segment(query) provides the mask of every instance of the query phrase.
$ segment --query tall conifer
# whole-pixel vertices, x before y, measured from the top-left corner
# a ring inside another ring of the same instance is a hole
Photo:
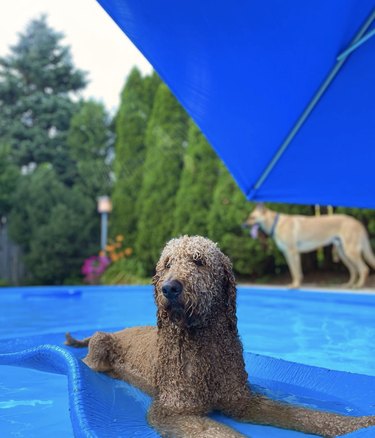
[[[72,185],[71,172],[71,164],[65,144],[71,116],[77,108],[77,104],[72,100],[72,94],[84,88],[86,83],[85,74],[73,65],[69,47],[61,44],[63,35],[48,26],[46,18],[42,16],[41,18],[31,21],[25,32],[21,34],[17,44],[11,48],[11,53],[7,56],[0,59],[0,136],[2,141],[11,146],[10,154],[14,163],[19,166],[33,166],[50,161],[61,180],[68,185]]]
[[[179,189],[177,193],[175,215],[174,234],[207,235],[207,218],[211,205],[213,196],[213,192],[217,179],[219,161],[214,151],[198,128],[191,119],[189,125],[188,140],[188,144],[184,158],[184,164]]]
[[[151,116],[147,129],[146,138],[147,150],[142,187],[139,198],[140,216],[135,250],[142,267],[143,274],[151,274],[165,242],[172,236],[174,225],[174,213],[176,205],[176,195],[179,185],[184,150],[186,146],[187,126],[188,118],[185,112],[165,85],[161,84],[157,91]]]
[[[92,100],[86,102],[82,102],[81,107],[72,117],[68,133],[67,140],[68,151],[75,164],[75,187],[95,202],[97,197],[103,195],[109,195],[112,184],[111,177],[112,168],[111,157],[113,154],[113,140],[110,131],[110,121],[104,106],[100,103]]]
[[[267,266],[273,263],[273,259],[261,246],[258,240],[251,239],[247,231],[243,230],[241,226],[246,219],[248,214],[253,209],[253,204],[249,203],[223,164],[220,165],[220,175],[214,193],[212,206],[208,216],[208,233],[210,238],[219,243],[220,247],[231,259],[236,273],[239,274],[256,275],[264,272]]]
[[[116,141],[115,146],[115,182],[112,196],[113,204],[113,210],[110,230],[112,235],[121,234],[125,235],[127,245],[133,246],[135,241],[138,217],[136,207],[142,181],[143,167],[146,152],[145,143],[145,133],[154,98],[155,93],[160,81],[156,74],[143,78],[138,69],[134,68],[129,75],[121,95],[121,104],[115,120]]]

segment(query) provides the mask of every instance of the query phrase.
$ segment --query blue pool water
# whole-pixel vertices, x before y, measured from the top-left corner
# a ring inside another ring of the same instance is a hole
[[[240,286],[238,293],[238,311],[239,329],[245,350],[297,362],[338,370],[371,375],[375,375],[375,296],[249,288]],[[0,354],[9,337],[14,339],[26,336],[48,335],[51,343],[62,344],[64,331],[91,333],[96,330],[108,330],[137,325],[155,324],[155,310],[151,286],[137,287],[77,287],[0,289]],[[65,377],[16,367],[2,366],[0,370],[0,437],[42,437],[46,436],[73,437],[69,416]]]

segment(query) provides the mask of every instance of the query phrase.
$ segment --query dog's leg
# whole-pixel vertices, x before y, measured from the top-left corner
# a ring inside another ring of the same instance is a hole
[[[359,274],[359,278],[357,282],[354,286],[357,288],[359,288],[363,287],[365,283],[369,273],[369,269],[368,267],[363,260],[359,249],[350,247],[351,248],[344,248],[346,254],[349,259],[355,266]]]
[[[87,342],[89,349],[87,356],[83,360],[83,362],[95,371],[105,372],[109,372],[120,354],[117,342],[113,334],[101,332],[97,332],[92,336],[82,341],[78,341],[73,338],[73,343],[69,345],[81,347]]]
[[[358,264],[357,264],[359,271],[359,279],[355,287],[360,288],[361,288],[365,285],[367,278],[369,274],[369,269],[368,267],[362,259],[361,255],[359,255]]]
[[[339,245],[335,245],[338,254],[340,258],[343,263],[347,268],[349,271],[350,277],[348,282],[342,285],[344,287],[350,288],[354,285],[357,275],[357,271],[355,267],[355,266],[346,255],[343,248],[340,243]]]
[[[163,438],[245,438],[245,436],[231,428],[223,424],[202,415],[193,415],[175,414],[163,409],[164,408],[154,401],[148,413],[148,420],[151,426],[157,430]]]
[[[245,401],[246,409],[237,408],[241,411],[239,418],[240,420],[260,424],[274,426],[286,429],[295,430],[310,434],[314,434],[329,438],[346,434],[362,428],[370,427],[375,425],[375,416],[352,417],[295,406],[273,400],[261,395],[252,395],[250,400]]]
[[[65,335],[66,339],[64,343],[65,345],[77,348],[83,348],[88,347],[91,337],[86,338],[82,340],[79,340],[75,338],[74,339],[68,331]]]
[[[286,259],[292,278],[292,283],[287,287],[292,288],[299,288],[301,284],[303,276],[301,266],[301,260],[299,252],[295,248],[289,249],[289,248],[283,252]]]

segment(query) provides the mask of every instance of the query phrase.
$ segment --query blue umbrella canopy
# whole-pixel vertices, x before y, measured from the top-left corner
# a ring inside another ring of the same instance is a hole
[[[239,0],[235,1],[211,0],[98,0],[103,7],[151,63],[201,129],[249,200],[294,203],[323,204],[375,208],[375,36],[375,0],[316,0],[312,2],[296,0]]]

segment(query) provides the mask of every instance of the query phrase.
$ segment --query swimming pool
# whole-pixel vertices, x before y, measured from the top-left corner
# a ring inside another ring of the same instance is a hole
[[[238,311],[239,329],[245,350],[291,361],[333,369],[371,375],[375,375],[375,296],[338,293],[326,293],[243,287],[238,288]],[[155,320],[155,308],[152,295],[152,288],[148,286],[104,287],[7,288],[0,289],[0,353],[23,348],[26,337],[32,337],[35,344],[46,342],[61,345],[63,341],[63,332],[68,331],[84,335],[96,330],[112,330],[128,326],[153,324]],[[2,436],[32,437],[55,436],[68,437],[73,436],[69,415],[65,376],[38,372],[34,370],[5,366],[0,368],[0,415]],[[294,432],[284,431],[288,434],[277,436],[293,437]],[[268,436],[261,431],[253,437]],[[48,395],[43,388],[48,388]]]

